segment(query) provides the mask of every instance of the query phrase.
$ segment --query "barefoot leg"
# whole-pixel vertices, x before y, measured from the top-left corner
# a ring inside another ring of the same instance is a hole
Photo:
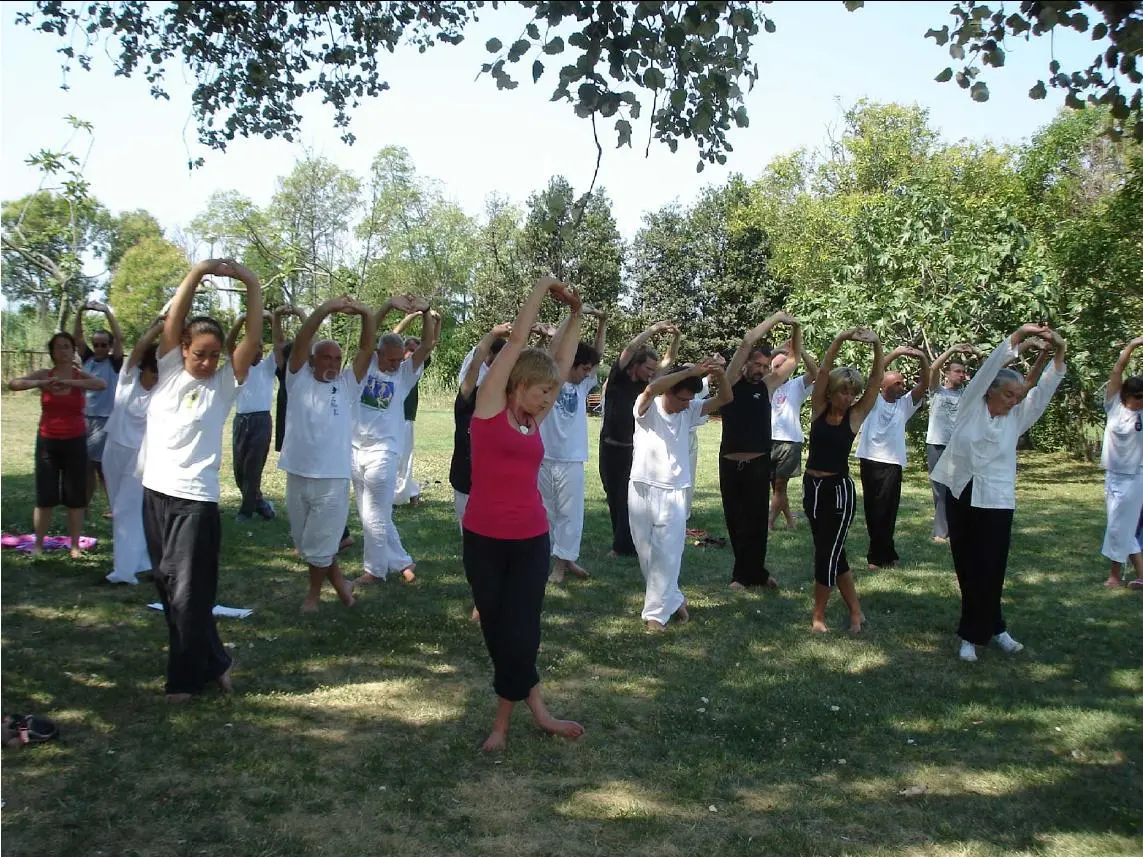
[[[548,711],[542,697],[538,683],[530,692],[526,702],[534,717],[536,724],[546,733],[573,740],[583,737],[585,729],[575,721],[555,719]]]
[[[85,509],[73,509],[69,508],[67,511],[67,517],[68,527],[71,544],[70,555],[72,559],[77,559],[83,556],[80,547],[80,542],[84,520]]]
[[[1105,587],[1112,588],[1122,585],[1122,563],[1115,561],[1111,563],[1110,575],[1104,584]]]
[[[330,566],[325,570],[325,576],[330,582],[345,607],[353,607],[355,603],[352,584],[343,577],[338,561],[335,557]]]
[[[503,751],[507,745],[507,737],[515,702],[502,698],[498,698],[498,704],[491,733],[481,747],[483,752]]]
[[[850,612],[851,631],[860,632],[865,621],[865,617],[862,611],[851,571],[839,575],[837,579],[837,587]]]
[[[33,516],[35,537],[35,549],[37,553],[41,552],[43,548],[43,543],[48,529],[51,523],[53,512],[52,507],[35,507]]]
[[[574,561],[567,561],[567,571],[577,578],[582,579],[587,579],[591,576],[589,571]]]
[[[318,609],[319,602],[322,583],[326,575],[326,569],[308,566],[309,587],[301,609],[303,613],[315,613]]]
[[[562,584],[565,580],[567,569],[567,561],[557,557],[553,559],[552,568],[549,577],[549,582],[557,584]]]
[[[812,619],[812,631],[822,633],[828,631],[828,627],[825,622],[825,611],[832,591],[831,588],[815,581],[814,590],[814,605]]]

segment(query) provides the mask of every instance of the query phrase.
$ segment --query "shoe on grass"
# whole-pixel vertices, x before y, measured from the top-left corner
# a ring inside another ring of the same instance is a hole
[[[1024,649],[1024,645],[1017,641],[1006,631],[992,638],[1005,653],[1012,654],[1018,653]]]
[[[962,661],[973,663],[978,661],[976,646],[968,641],[962,640],[960,644],[959,657]]]

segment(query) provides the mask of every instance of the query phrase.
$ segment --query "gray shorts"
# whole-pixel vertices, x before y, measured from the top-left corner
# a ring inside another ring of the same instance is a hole
[[[101,463],[107,436],[106,426],[109,417],[86,416],[86,431],[87,457],[89,462]]]
[[[801,455],[803,443],[799,442],[783,441],[771,441],[771,479],[778,478],[790,478],[798,475],[801,471]]]

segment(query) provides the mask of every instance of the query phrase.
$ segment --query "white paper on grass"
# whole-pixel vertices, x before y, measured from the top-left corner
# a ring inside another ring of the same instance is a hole
[[[212,612],[215,617],[222,617],[242,619],[246,618],[254,612],[253,609],[228,607],[221,605],[214,605]],[[163,607],[161,602],[155,602],[147,605],[151,610],[162,611]]]

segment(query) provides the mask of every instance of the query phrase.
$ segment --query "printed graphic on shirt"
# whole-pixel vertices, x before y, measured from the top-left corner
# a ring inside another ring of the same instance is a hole
[[[571,415],[575,415],[578,411],[579,400],[578,387],[565,384],[562,388],[561,393],[556,403],[556,407],[565,413]]]
[[[939,410],[947,412],[948,417],[955,418],[958,410],[959,402],[959,397],[949,396],[937,396],[935,399],[935,407]]]
[[[333,416],[339,416],[341,413],[340,407],[341,407],[338,395],[339,388],[336,382],[329,383],[330,391],[330,401],[329,406]]]
[[[785,405],[788,399],[788,395],[784,385],[776,390],[771,402],[773,407],[780,408]]]
[[[383,411],[388,410],[394,398],[395,386],[393,382],[371,373],[367,378],[362,391],[360,401],[363,406],[374,410]]]

